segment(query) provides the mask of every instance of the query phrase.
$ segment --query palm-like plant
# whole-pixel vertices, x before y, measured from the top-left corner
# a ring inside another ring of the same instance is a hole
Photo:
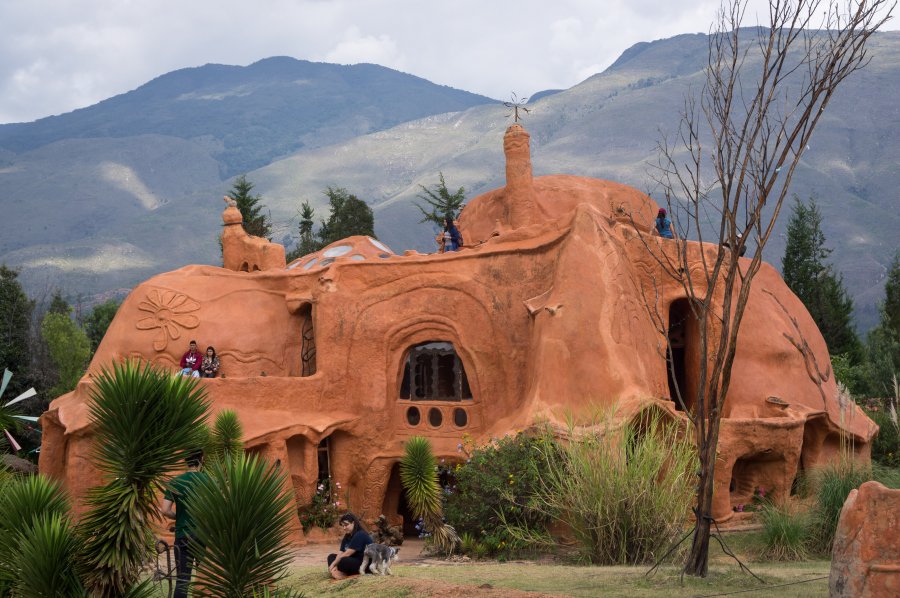
[[[415,517],[422,520],[426,530],[430,534],[433,548],[439,552],[451,552],[459,542],[459,538],[454,528],[443,521],[443,509],[441,499],[441,489],[437,474],[437,463],[428,440],[424,437],[414,436],[405,443],[405,453],[400,463],[400,478],[406,492],[407,502]]]
[[[202,430],[208,407],[205,392],[193,378],[177,376],[138,362],[129,361],[103,370],[95,380],[89,410],[91,422],[94,427],[94,461],[106,478],[106,484],[90,490],[86,502],[89,509],[81,524],[84,580],[91,593],[98,596],[120,596],[135,586],[143,559],[152,545],[152,523],[160,517],[157,501],[165,479],[178,469],[186,455],[202,444]]]
[[[241,423],[236,412],[232,410],[223,410],[217,414],[212,431],[209,436],[206,452],[208,464],[214,461],[222,461],[228,458],[235,458],[243,453],[243,445],[242,441],[243,431]]]
[[[66,497],[56,482],[39,476],[25,478],[9,474],[0,485],[0,596],[5,596],[20,575],[16,565],[16,556],[21,550],[20,539],[29,535],[36,521],[41,518],[66,515],[68,511],[68,503]]]
[[[195,595],[229,598],[241,598],[269,588],[285,575],[292,556],[288,538],[290,524],[294,514],[290,507],[291,497],[285,490],[285,475],[280,469],[255,456],[240,455],[235,458],[212,462],[205,470],[206,476],[197,482],[187,502],[194,521],[193,534],[201,548],[198,556],[197,579],[192,587]]]
[[[19,532],[18,537],[18,552],[14,555],[13,564],[17,572],[14,588],[15,595],[39,598],[69,598],[84,597],[88,595],[77,573],[75,565],[79,540],[63,515],[59,513],[45,513],[34,520],[27,532]]]

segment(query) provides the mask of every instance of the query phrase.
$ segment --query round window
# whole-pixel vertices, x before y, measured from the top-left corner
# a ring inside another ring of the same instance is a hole
[[[433,427],[440,427],[442,423],[443,417],[442,413],[440,409],[436,407],[432,407],[429,411],[428,418],[429,424]]]
[[[419,409],[416,407],[409,407],[406,413],[406,417],[408,422],[411,426],[416,426],[420,423],[421,419],[421,415]]]
[[[354,248],[350,245],[338,245],[329,248],[325,250],[321,255],[325,258],[332,258],[339,257],[351,252]]]
[[[468,419],[467,413],[465,409],[459,408],[454,409],[453,417],[454,425],[461,428],[466,426]]]

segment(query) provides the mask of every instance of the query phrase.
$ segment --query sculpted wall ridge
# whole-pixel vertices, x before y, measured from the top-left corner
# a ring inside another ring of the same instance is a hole
[[[110,361],[137,357],[174,370],[190,339],[217,347],[222,376],[204,380],[215,410],[236,409],[244,423],[246,446],[287,468],[298,502],[307,501],[321,476],[330,475],[341,482],[350,508],[371,521],[383,513],[396,522],[403,516],[398,468],[405,440],[412,435],[429,436],[437,456],[454,462],[463,433],[480,442],[545,421],[589,423],[598,406],[617,404],[623,418],[655,405],[675,418],[684,418],[673,400],[664,335],[653,322],[642,297],[657,296],[656,310],[672,334],[678,383],[689,392],[697,385],[698,346],[686,299],[676,281],[666,281],[655,258],[676,250],[673,242],[648,235],[657,207],[645,194],[619,183],[562,175],[532,178],[527,132],[516,123],[506,133],[508,185],[472,199],[457,221],[467,246],[457,253],[398,255],[373,238],[351,237],[285,265],[283,247],[246,235],[230,206],[224,211],[224,267],[189,266],[157,276],[136,287],[122,305],[77,390],[54,401],[42,418],[44,431],[40,470],[61,479],[76,499],[99,480],[88,457],[91,434],[86,407],[93,376]],[[866,460],[875,426],[854,404],[840,405],[825,342],[806,310],[771,266],[764,265],[756,278],[738,344],[734,373],[725,409],[716,474],[715,518],[725,520],[761,486],[773,497],[787,496],[799,471],[831,459],[843,439],[852,438],[859,457]],[[700,252],[717,252],[716,246],[689,244],[699,269]]]

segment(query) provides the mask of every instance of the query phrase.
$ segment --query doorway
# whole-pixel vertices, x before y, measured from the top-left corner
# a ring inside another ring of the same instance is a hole
[[[699,356],[696,346],[697,336],[699,331],[696,318],[691,309],[688,298],[674,300],[669,308],[668,343],[666,358],[666,367],[669,395],[678,411],[693,410],[697,390],[696,377],[699,366]],[[677,400],[680,392],[681,401]]]

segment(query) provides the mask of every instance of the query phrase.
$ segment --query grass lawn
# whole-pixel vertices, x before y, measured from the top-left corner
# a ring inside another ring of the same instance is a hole
[[[752,571],[767,583],[763,584],[741,571],[737,564],[722,553],[717,544],[711,552],[710,574],[706,579],[680,578],[680,568],[668,565],[650,577],[644,576],[649,567],[609,567],[548,564],[530,561],[513,561],[505,563],[490,561],[459,563],[428,559],[422,563],[404,565],[401,560],[393,567],[394,577],[366,576],[337,582],[327,579],[322,566],[297,566],[286,583],[309,596],[338,596],[370,598],[374,596],[527,596],[526,592],[537,592],[545,595],[586,597],[593,596],[664,596],[668,598],[718,595],[735,592],[744,597],[766,596],[797,597],[827,595],[830,563],[821,559],[797,563],[755,562],[752,558],[752,547],[757,544],[755,532],[727,535],[725,539]],[[782,587],[778,584],[796,584]]]

